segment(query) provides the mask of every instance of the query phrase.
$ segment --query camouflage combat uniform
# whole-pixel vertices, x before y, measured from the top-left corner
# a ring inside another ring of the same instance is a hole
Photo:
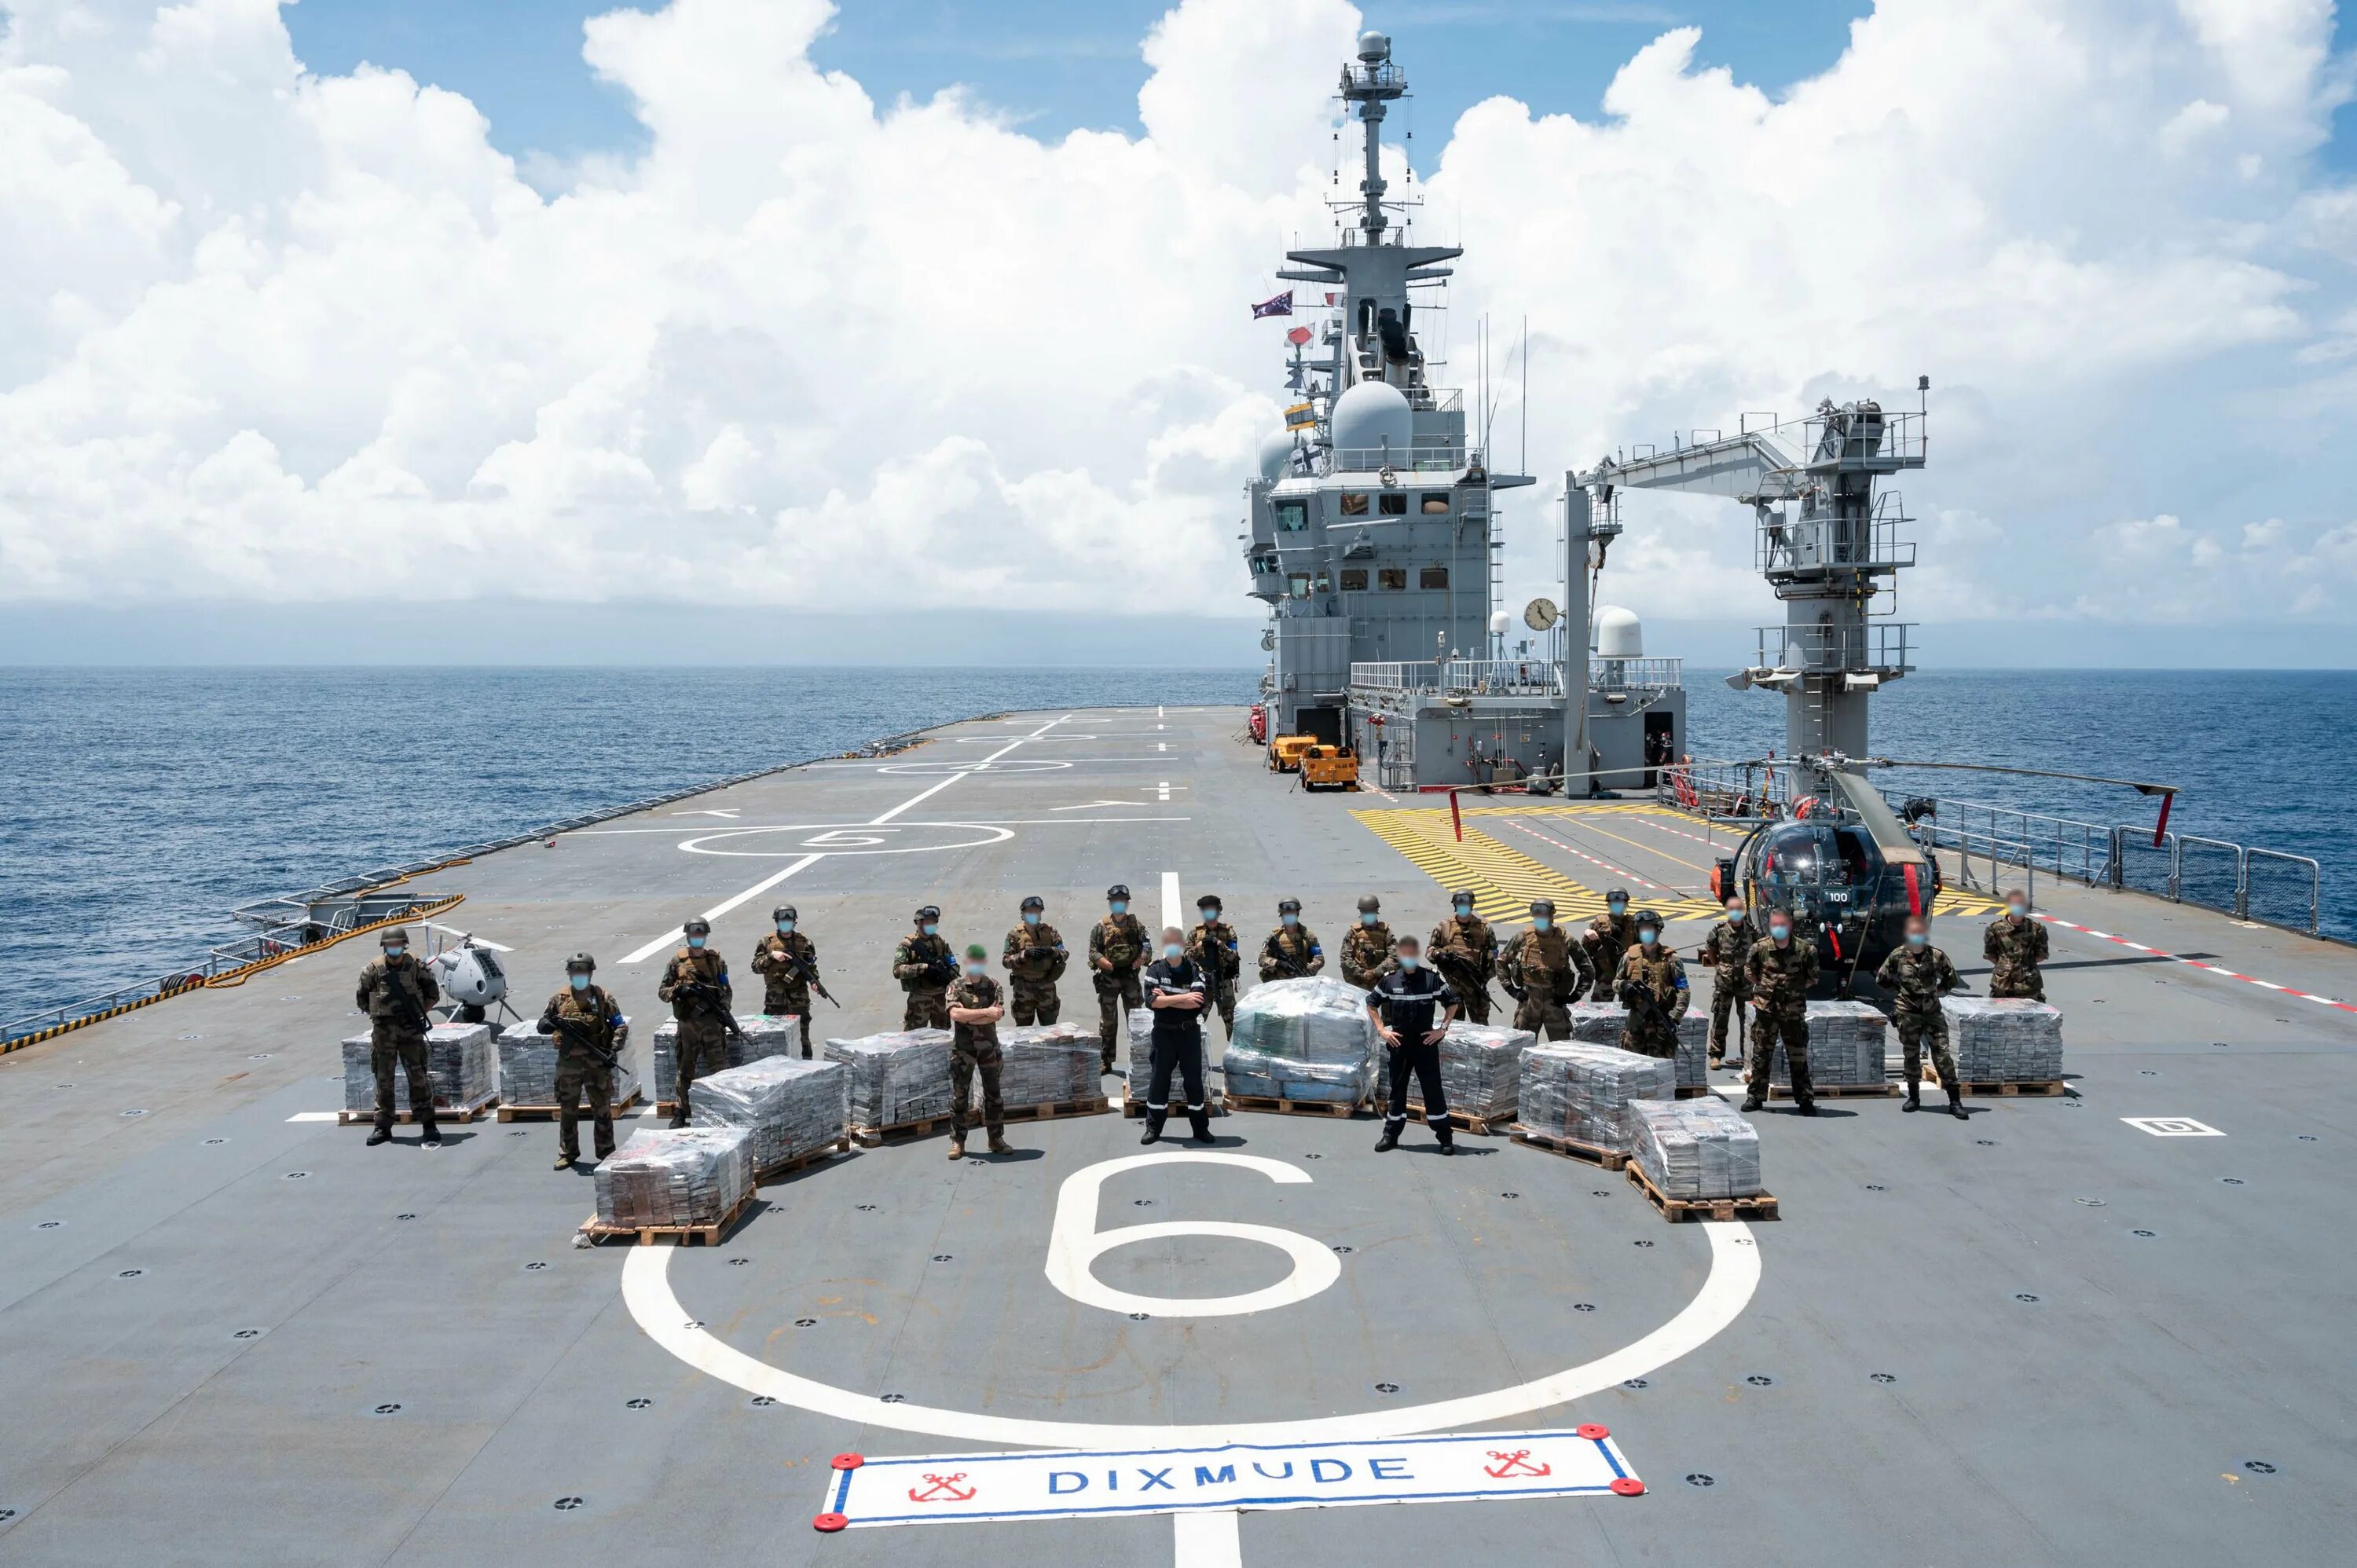
[[[1497,968],[1496,942],[1489,924],[1478,916],[1451,916],[1434,929],[1426,945],[1426,957],[1448,983],[1468,1023],[1488,1025],[1491,1003],[1487,984]]]
[[[1321,972],[1325,961],[1320,942],[1307,926],[1285,927],[1281,925],[1271,932],[1259,953],[1258,969],[1262,982],[1314,975]]]
[[[405,1072],[413,1113],[422,1127],[430,1131],[435,1125],[435,1100],[429,1073],[425,1032],[430,1024],[425,1010],[439,1002],[438,986],[426,968],[414,958],[405,956],[396,963],[382,958],[366,964],[358,982],[355,1003],[371,1018],[371,1064],[376,1090],[375,1128],[389,1132],[395,1119],[395,1067]]]
[[[726,1025],[721,1020],[733,1014],[733,992],[724,960],[709,947],[699,950],[682,945],[667,963],[657,995],[672,1006],[677,1021],[673,1124],[684,1124],[689,1113],[689,1091],[694,1079],[726,1069]]]
[[[577,993],[568,986],[552,995],[537,1025],[540,1034],[556,1036],[558,1051],[554,1090],[559,1114],[559,1155],[567,1162],[578,1159],[579,1102],[586,1089],[592,1120],[596,1157],[601,1161],[614,1152],[610,1068],[598,1053],[610,1058],[617,1050],[615,1033],[621,1011],[612,994],[593,984]]]
[[[1241,966],[1238,936],[1232,926],[1223,920],[1200,921],[1188,933],[1187,952],[1204,977],[1228,1038],[1232,1039],[1234,1013]]]
[[[1002,1054],[996,1024],[953,1023],[951,1062],[952,1140],[962,1142],[972,1123],[972,1090],[974,1078],[979,1071],[983,1089],[982,1118],[990,1139],[998,1140],[1004,1128],[1001,1087]],[[999,983],[986,975],[962,975],[948,987],[944,1006],[980,1010],[1002,1004]]]
[[[1017,1025],[1054,1024],[1059,1020],[1061,1002],[1056,985],[1069,964],[1069,952],[1056,929],[1043,921],[1036,927],[1019,923],[1007,932],[1002,948],[1002,963],[1009,972],[1009,1009]]]
[[[1657,942],[1650,956],[1641,944],[1633,946],[1622,955],[1612,987],[1616,1001],[1624,989],[1634,986],[1647,992],[1661,1017],[1646,1017],[1636,1007],[1628,1010],[1619,1043],[1621,1049],[1665,1059],[1675,1058],[1678,1040],[1677,1024],[1687,1013],[1692,995],[1683,963],[1665,944]]]
[[[1092,983],[1100,1003],[1100,1041],[1103,1069],[1110,1072],[1118,1049],[1122,1047],[1126,1011],[1142,1006],[1140,975],[1147,941],[1146,929],[1136,917],[1125,912],[1118,916],[1109,914],[1092,928],[1088,950]],[[1100,961],[1110,961],[1111,969],[1100,968]]]
[[[1748,1082],[1749,1098],[1764,1101],[1769,1093],[1776,1048],[1781,1040],[1785,1051],[1794,1099],[1803,1106],[1814,1103],[1808,1067],[1807,993],[1818,976],[1818,961],[1814,942],[1796,933],[1781,950],[1768,937],[1754,944],[1745,961],[1745,982],[1755,1008]]]
[[[1580,939],[1587,962],[1594,976],[1590,1001],[1611,1001],[1610,991],[1622,954],[1636,942],[1634,917],[1625,913],[1616,918],[1609,912],[1596,915]]]
[[[1370,990],[1397,964],[1393,951],[1396,940],[1386,924],[1379,920],[1372,925],[1356,924],[1348,931],[1342,945],[1340,961],[1342,978],[1347,983],[1362,990]]]
[[[2049,934],[2043,923],[2029,917],[2017,919],[2008,913],[1994,919],[1986,929],[1983,955],[1993,966],[1987,994],[1992,998],[2023,998],[2045,1001],[2040,966],[2050,954]]]
[[[1957,1086],[1956,1069],[1939,998],[1961,986],[1961,980],[1949,957],[1939,948],[1928,945],[1920,950],[1900,946],[1887,956],[1876,975],[1876,983],[1894,997],[1893,1021],[1903,1050],[1903,1081],[1911,1099],[1920,1091],[1922,1045],[1928,1041],[1935,1070],[1943,1089],[1953,1090]]]
[[[1697,955],[1700,961],[1713,965],[1708,1056],[1713,1065],[1721,1062],[1727,1054],[1727,1024],[1731,1013],[1735,1018],[1739,1058],[1743,1019],[1739,1004],[1749,997],[1743,968],[1749,950],[1764,934],[1747,914],[1740,918],[1724,918],[1712,928]]]
[[[773,1015],[798,1015],[802,1058],[809,1059],[813,1054],[811,1026],[812,993],[806,976],[816,972],[817,956],[814,944],[802,932],[780,933],[773,931],[758,945],[751,961],[752,972],[765,978],[764,1014]]]
[[[902,1029],[927,1027],[950,1027],[945,992],[954,975],[955,967],[948,942],[939,936],[912,933],[900,939],[892,959],[892,972],[906,994]]]
[[[1543,1035],[1549,1040],[1567,1040],[1571,1033],[1566,1006],[1579,998],[1589,979],[1580,945],[1558,926],[1545,930],[1525,929],[1509,940],[1500,959],[1499,972],[1509,989],[1520,992],[1512,1026]]]

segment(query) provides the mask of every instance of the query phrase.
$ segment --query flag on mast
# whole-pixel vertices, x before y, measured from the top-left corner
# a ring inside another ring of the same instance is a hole
[[[1290,317],[1293,313],[1293,291],[1287,290],[1265,301],[1251,306],[1252,317],[1255,319],[1273,317]]]

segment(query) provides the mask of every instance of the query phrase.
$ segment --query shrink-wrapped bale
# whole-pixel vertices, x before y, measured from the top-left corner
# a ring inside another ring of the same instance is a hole
[[[774,1056],[697,1079],[693,1094],[692,1124],[698,1127],[741,1128],[748,1133],[749,1154],[757,1175],[842,1141],[847,1133],[849,1074],[842,1063]]]
[[[676,1130],[646,1129],[635,1133],[618,1151],[597,1165],[594,1174],[597,1221],[614,1227],[685,1226],[715,1224],[729,1216],[753,1192],[754,1172],[748,1131],[740,1128],[692,1127]]]
[[[2062,1078],[2061,1015],[2058,1009],[2032,999],[1950,995],[1941,1001],[1960,1079],[1968,1082],[2054,1082]]]
[[[724,1049],[728,1068],[741,1067],[751,1061],[798,1050],[799,1015],[751,1014],[735,1015],[740,1031],[724,1037]],[[666,1018],[657,1026],[652,1037],[652,1069],[656,1101],[666,1105],[675,1101],[678,1020]]]
[[[1095,1027],[1069,1023],[1000,1026],[998,1032],[1001,1047],[1001,1096],[1004,1106],[1023,1106],[1102,1100],[1100,1040]]]
[[[1334,979],[1309,977],[1270,982],[1244,993],[1236,1004],[1234,1034],[1226,1046],[1221,1070],[1230,1094],[1305,1101],[1362,1102],[1370,1091],[1377,1036],[1366,1011],[1367,993]]]
[[[938,1027],[825,1041],[823,1056],[847,1069],[849,1123],[857,1128],[875,1129],[948,1116],[951,1105],[950,1057],[951,1031]]]
[[[1677,1084],[1674,1062],[1595,1043],[1564,1042],[1531,1046],[1523,1051],[1520,1061],[1518,1122],[1524,1132],[1622,1153],[1631,1150],[1630,1106],[1640,1101],[1673,1098]]]
[[[1690,1005],[1678,1021],[1676,1054],[1677,1086],[1682,1090],[1698,1090],[1707,1086],[1708,1008]],[[1619,1003],[1585,1000],[1572,1003],[1567,1009],[1573,1041],[1618,1046],[1628,1013]]]
[[[1522,1053],[1536,1042],[1532,1032],[1509,1027],[1469,1024],[1461,1020],[1450,1024],[1438,1048],[1442,1082],[1450,1111],[1493,1121],[1512,1116],[1518,1102]]]
[[[426,1033],[427,1060],[436,1112],[442,1113],[480,1111],[498,1098],[491,1030],[488,1024],[444,1023],[432,1026]],[[341,1040],[346,1110],[371,1113],[375,1106],[375,1085],[371,1063],[371,1036],[364,1033]],[[396,1061],[393,1077],[395,1112],[412,1112],[406,1071]]]
[[[535,1020],[522,1020],[510,1026],[498,1036],[499,1091],[501,1104],[511,1107],[553,1106],[556,1100],[554,1081],[562,1035],[539,1035]],[[629,1050],[628,1023],[618,1023],[614,1036],[616,1063],[609,1074],[610,1104],[624,1105],[637,1093],[638,1079]]]
[[[1878,1009],[1859,1001],[1811,1001],[1806,1004],[1809,1036],[1808,1055],[1813,1087],[1882,1085],[1886,1080],[1886,1050],[1889,1021]],[[1780,1039],[1772,1065],[1771,1082],[1784,1087],[1791,1083],[1787,1056]]]
[[[1689,1101],[1638,1101],[1629,1107],[1633,1158],[1655,1188],[1667,1198],[1695,1201],[1755,1197],[1762,1192],[1760,1144],[1756,1129],[1735,1110],[1713,1095]]]

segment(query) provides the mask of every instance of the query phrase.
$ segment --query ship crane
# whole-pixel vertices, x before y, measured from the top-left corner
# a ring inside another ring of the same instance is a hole
[[[1828,400],[1803,420],[1744,421],[1736,435],[1696,431],[1665,449],[1640,446],[1572,478],[1596,516],[1612,518],[1615,491],[1638,488],[1718,495],[1751,506],[1755,518],[1755,564],[1787,609],[1782,626],[1757,628],[1755,662],[1728,681],[1738,689],[1757,686],[1783,692],[1787,703],[1786,751],[1789,757],[1863,756],[1867,752],[1868,704],[1873,691],[1911,671],[1909,625],[1893,620],[1898,572],[1915,563],[1900,495],[1877,488],[1890,476],[1925,464],[1924,409],[1892,412],[1863,398],[1837,407]],[[1919,400],[1929,378],[1919,378]]]

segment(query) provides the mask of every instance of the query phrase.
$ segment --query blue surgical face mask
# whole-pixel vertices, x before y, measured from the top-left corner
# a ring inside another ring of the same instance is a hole
[[[977,961],[969,961],[964,965],[964,973],[970,978],[979,978],[985,975],[985,966],[984,962]]]
[[[1111,914],[1117,916],[1126,913],[1127,904],[1125,900],[1114,900],[1109,903],[1109,909]]]
[[[405,952],[405,948],[401,946],[387,946],[382,950],[385,957],[389,959],[396,959],[402,957]]]
[[[1640,930],[1639,940],[1641,946],[1650,947],[1656,945],[1658,939],[1658,933],[1651,929]]]
[[[1183,954],[1183,945],[1178,943],[1165,943],[1162,950],[1164,960],[1174,962],[1179,961]]]
[[[1774,940],[1782,941],[1788,940],[1791,933],[1790,926],[1781,923],[1770,924],[1770,929],[1771,937]]]
[[[1421,959],[1416,954],[1399,954],[1396,961],[1400,968],[1405,971],[1412,971],[1418,967]]]
[[[1024,912],[1022,917],[1024,923],[1030,926],[1037,926],[1041,922],[1042,917],[1040,913],[1036,911]]]
[[[687,940],[687,945],[693,950],[701,950],[705,946],[706,939],[702,936],[690,936]]]
[[[1361,925],[1371,927],[1378,924],[1378,913],[1372,911],[1361,912],[1360,918]]]
[[[1610,913],[1617,916],[1625,912],[1627,906],[1625,900],[1618,899],[1608,900],[1608,906]]]
[[[590,977],[585,973],[576,973],[568,976],[571,988],[576,991],[585,991],[590,983]]]
[[[923,935],[930,937],[937,935],[938,931],[937,923],[925,923],[922,929]]]
[[[1289,928],[1298,925],[1298,915],[1287,911],[1281,916],[1281,923],[1285,926]]]
[[[1552,918],[1548,917],[1533,917],[1533,929],[1543,932],[1552,929]]]
[[[1744,916],[1745,910],[1744,906],[1738,902],[1727,905],[1727,913],[1729,919],[1739,919]]]
[[[1464,901],[1458,901],[1453,907],[1455,914],[1460,918],[1471,916],[1473,907],[1471,903]]]
[[[1908,945],[1914,948],[1921,948],[1926,945],[1928,939],[1926,933],[1908,933],[1905,938]]]
[[[1206,906],[1199,908],[1199,917],[1205,923],[1214,923],[1219,920],[1221,911],[1217,906]]]
[[[780,920],[776,922],[776,930],[781,934],[791,934],[794,929],[795,923],[791,920]]]
[[[2018,902],[2010,902],[2007,907],[2009,914],[2016,918],[2021,918],[2026,916],[2028,912],[2028,908],[2025,904]]]

